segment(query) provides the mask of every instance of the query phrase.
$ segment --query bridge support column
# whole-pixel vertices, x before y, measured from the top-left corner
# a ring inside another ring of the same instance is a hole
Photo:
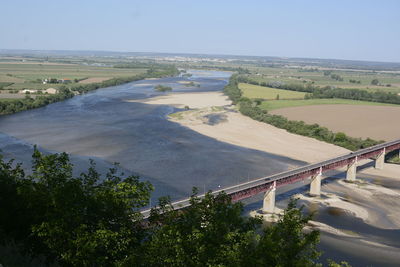
[[[383,169],[385,156],[385,147],[382,152],[377,157],[375,161],[375,168],[378,169]]]
[[[320,172],[318,174],[311,176],[310,191],[310,195],[313,196],[319,196],[321,191],[321,182],[322,172],[322,168],[320,168]]]
[[[262,208],[263,213],[274,213],[275,207],[275,202],[276,186],[276,182],[274,182],[271,188],[265,193],[263,203],[263,210]]]
[[[356,157],[354,162],[353,162],[348,165],[346,179],[348,181],[355,181],[356,179],[357,160],[357,157]]]

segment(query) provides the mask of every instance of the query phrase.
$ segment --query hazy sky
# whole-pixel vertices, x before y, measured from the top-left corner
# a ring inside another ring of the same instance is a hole
[[[0,0],[0,48],[7,49],[70,50],[98,50],[144,52],[172,52],[274,56],[352,59],[400,62],[400,0],[359,0],[280,1],[230,0],[172,1],[94,0],[67,1],[55,0]]]

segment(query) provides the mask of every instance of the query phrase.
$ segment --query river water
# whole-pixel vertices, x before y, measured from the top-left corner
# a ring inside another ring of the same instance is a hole
[[[7,158],[14,158],[29,166],[33,143],[37,144],[42,151],[59,152],[64,151],[70,153],[77,172],[86,171],[88,159],[93,157],[102,173],[114,162],[118,162],[125,173],[138,175],[143,179],[148,180],[156,187],[152,198],[154,204],[159,196],[170,195],[174,200],[189,196],[194,185],[201,191],[227,186],[279,172],[305,163],[288,158],[224,143],[197,133],[167,119],[167,115],[180,110],[168,105],[152,105],[127,101],[147,98],[164,94],[154,91],[154,86],[160,84],[172,87],[174,92],[220,91],[227,83],[231,73],[214,71],[193,71],[191,78],[179,77],[144,80],[98,90],[41,108],[0,117],[0,148]],[[192,81],[200,84],[200,87],[188,87],[181,83],[184,81]]]
[[[167,115],[180,110],[169,105],[152,105],[136,102],[128,102],[128,100],[138,100],[165,94],[154,91],[154,86],[159,84],[171,86],[174,92],[220,91],[227,83],[230,73],[214,71],[200,71],[190,70],[193,76],[189,78],[179,77],[144,80],[98,90],[41,108],[0,117],[0,149],[6,159],[15,159],[29,169],[34,143],[44,152],[68,152],[74,165],[76,174],[87,170],[89,159],[94,159],[100,172],[104,173],[115,162],[119,162],[121,168],[125,173],[138,175],[144,180],[150,181],[156,188],[152,196],[152,205],[161,196],[169,195],[175,200],[190,196],[192,186],[198,187],[201,193],[205,190],[228,186],[286,170],[306,163],[281,156],[224,143],[200,134],[167,119]],[[373,227],[346,213],[341,214],[319,207],[316,219],[332,226],[372,237],[368,239],[387,245],[388,247],[376,247],[351,238],[343,238],[328,234],[322,234],[320,247],[326,251],[322,259],[348,260],[354,266],[397,266],[399,251],[399,230],[384,230]],[[252,209],[258,209],[262,206],[261,196],[256,196],[246,207],[246,212]],[[281,208],[286,207],[288,197],[294,194],[289,192],[277,196],[277,205]],[[296,193],[305,191],[304,184],[291,186]],[[200,84],[200,87],[188,87],[180,82],[192,81]],[[211,120],[213,124],[221,123],[217,120]],[[286,186],[285,191],[292,189]]]

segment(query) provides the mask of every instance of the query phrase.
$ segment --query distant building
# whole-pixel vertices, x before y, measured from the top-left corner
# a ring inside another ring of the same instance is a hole
[[[46,78],[42,80],[42,83],[45,84],[52,84],[61,83],[63,84],[69,83],[73,82],[69,79],[65,78],[61,79],[51,78]]]

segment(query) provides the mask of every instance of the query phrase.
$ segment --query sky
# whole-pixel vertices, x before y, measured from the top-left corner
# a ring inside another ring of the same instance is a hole
[[[67,50],[98,50],[109,51],[191,53],[293,57],[343,59],[400,62],[400,0],[313,0],[279,0],[273,1],[239,0],[203,0],[199,1],[149,0],[145,1],[125,0],[82,0],[78,1],[74,0],[0,0],[0,49]]]

